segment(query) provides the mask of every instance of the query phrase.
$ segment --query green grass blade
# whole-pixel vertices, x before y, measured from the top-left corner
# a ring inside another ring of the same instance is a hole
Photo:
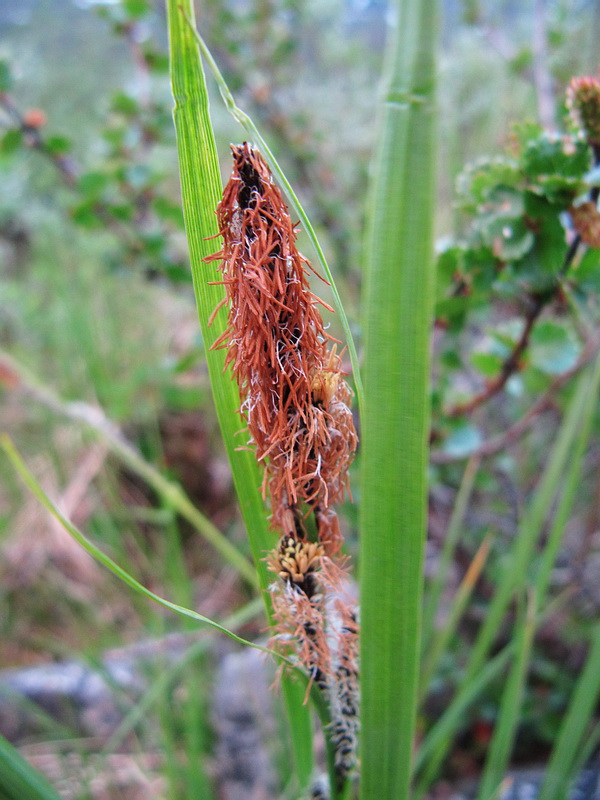
[[[465,712],[492,680],[496,678],[504,668],[512,656],[517,642],[513,640],[495,656],[487,662],[469,683],[461,679],[459,690],[445,711],[428,732],[419,746],[415,760],[415,773],[418,777],[418,782],[412,800],[421,800],[435,778],[453,741],[456,734],[463,724]],[[560,610],[570,600],[571,592],[567,590],[550,602],[538,616],[535,624],[536,628]]]
[[[192,644],[180,660],[165,667],[124,717],[103,747],[103,752],[107,754],[118,750],[129,735],[143,720],[152,708],[189,665],[207,652],[212,642],[210,632],[206,631],[200,640]],[[224,627],[234,631],[262,613],[263,605],[261,598],[256,598],[249,603],[226,618],[223,622]]]
[[[426,595],[423,617],[423,645],[424,649],[435,634],[434,629],[436,616],[445,581],[459,537],[462,531],[464,519],[469,502],[475,478],[479,469],[480,459],[473,457],[468,461],[454,504],[449,524],[445,536],[435,576],[432,580]]]
[[[597,391],[595,368],[592,379],[587,372],[581,375],[576,390],[560,428],[554,447],[530,506],[521,523],[512,552],[508,554],[506,567],[470,656],[461,690],[454,699],[449,710],[462,702],[461,696],[478,678],[485,666],[485,660],[515,590],[524,585],[527,568],[547,514],[559,489],[568,460],[572,457],[573,445],[589,407],[590,397],[595,398]],[[448,725],[446,738],[439,738],[434,756],[425,766],[419,752],[420,776],[417,797],[422,796],[435,776],[453,741],[453,736]],[[545,568],[539,575],[535,593],[542,608],[545,595],[537,594],[537,588],[544,589],[543,577],[546,572]],[[556,513],[560,513],[562,497]],[[461,718],[454,717],[458,726]],[[578,446],[582,438],[577,438]],[[570,482],[567,478],[567,489]]]
[[[258,585],[256,571],[247,559],[204,514],[197,509],[179,484],[167,478],[155,467],[141,456],[134,446],[123,437],[118,427],[98,408],[79,401],[67,402],[41,383],[20,363],[0,349],[0,367],[4,367],[18,378],[19,388],[32,398],[54,412],[86,427],[107,444],[113,454],[130,470],[144,480],[162,499],[167,506],[190,523],[217,552],[254,588]]]
[[[600,355],[589,371],[586,401],[582,410],[582,417],[579,431],[572,455],[569,462],[569,468],[564,478],[564,485],[542,555],[535,585],[535,590],[539,605],[543,607],[550,578],[574,501],[579,491],[586,450],[589,441],[598,401],[598,394],[600,390]]]
[[[269,530],[266,517],[267,513],[259,491],[262,477],[252,452],[235,449],[246,442],[239,432],[243,426],[238,413],[240,402],[238,390],[229,372],[224,374],[225,351],[221,350],[212,351],[209,346],[225,329],[226,321],[223,315],[217,315],[212,327],[208,326],[209,317],[224,296],[223,287],[208,285],[218,277],[214,266],[202,260],[219,248],[218,226],[215,211],[222,192],[217,155],[209,113],[207,93],[196,42],[181,12],[182,7],[192,14],[191,1],[168,0],[168,8],[171,62],[171,79],[175,104],[174,117],[177,139],[183,208],[195,292],[211,385],[220,428],[231,465],[238,498],[243,498],[242,512],[261,585],[265,589],[270,579],[263,559],[265,552],[273,547],[276,542],[273,532]]]
[[[518,726],[523,694],[535,628],[536,597],[532,592],[525,613],[518,616],[516,626],[516,649],[515,658],[503,691],[499,712],[478,792],[478,800],[488,800],[496,795],[505,775]]]
[[[37,499],[64,528],[89,554],[132,589],[162,606],[176,613],[207,625],[214,629],[223,633],[238,643],[275,655],[280,660],[289,661],[282,656],[269,649],[243,639],[222,625],[197,612],[174,603],[155,594],[141,584],[108,556],[66,519],[46,494],[40,485],[31,473],[14,447],[8,436],[2,435],[0,439],[0,446],[6,454],[12,465],[19,474],[27,486]]]
[[[508,663],[515,645],[508,645],[492,659],[488,661],[476,678],[469,684],[465,684],[463,690],[453,701],[427,734],[420,746],[415,757],[415,770],[420,776],[413,795],[414,800],[419,800],[425,793],[435,777],[446,754],[448,741],[452,741],[454,735],[464,718],[465,713],[489,684],[499,676]]]
[[[183,209],[199,318],[206,349],[206,357],[216,409],[255,563],[260,585],[265,591],[271,580],[264,559],[265,552],[273,547],[276,540],[268,525],[265,506],[259,491],[262,477],[252,452],[235,449],[245,441],[238,436],[241,425],[237,410],[240,404],[239,393],[229,374],[223,374],[225,354],[223,350],[210,351],[210,346],[226,327],[224,314],[216,315],[212,328],[208,328],[208,319],[224,295],[224,287],[208,285],[216,276],[214,265],[207,265],[203,259],[219,248],[219,239],[208,239],[219,234],[215,211],[222,192],[216,148],[209,113],[208,96],[194,29],[194,13],[192,0],[167,0],[170,52],[170,67],[182,195]],[[309,779],[313,767],[312,748],[312,724],[308,708],[302,705],[303,687],[290,679],[284,679],[282,687],[287,709],[299,783],[303,786]],[[270,611],[269,595],[263,590],[268,615]]]
[[[330,284],[336,307],[345,336],[352,368],[359,406],[362,407],[363,390],[357,353],[349,323],[336,285],[325,256],[309,218],[277,160],[252,119],[241,109],[236,104],[233,96],[209,49],[188,15],[184,14],[187,22],[210,69],[217,84],[226,107],[234,118],[253,139],[258,146],[287,197],[292,208],[302,224],[314,248],[319,263]]]
[[[573,768],[576,763],[578,752],[582,747],[600,692],[600,625],[596,625],[593,631],[590,651],[583,671],[578,681],[549,763],[538,800],[561,800],[566,797],[569,783],[573,776]]]
[[[491,537],[487,535],[474,557],[461,583],[451,604],[447,618],[442,628],[436,632],[432,639],[426,656],[423,660],[420,678],[420,701],[425,699],[430,682],[434,675],[441,659],[457,629],[468,602],[487,559],[491,544]]]
[[[435,157],[433,89],[436,4],[417,0],[395,3],[399,18],[391,32],[380,135],[369,210],[369,227],[365,249],[366,261],[364,405],[362,414],[360,582],[361,586],[361,799],[404,800],[408,797],[418,684],[423,557],[426,524],[427,466],[429,418],[429,347],[433,283],[433,226]]]
[[[59,795],[42,775],[23,758],[19,753],[4,737],[0,736],[0,799],[5,800],[60,800]]]
[[[465,678],[466,683],[472,680],[482,666],[501,624],[502,619],[515,592],[525,585],[527,571],[546,519],[561,485],[579,428],[589,392],[589,375],[587,371],[579,377],[576,390],[558,432],[554,446],[545,466],[539,483],[519,526],[513,548],[506,558],[503,572],[470,656]]]
[[[579,749],[574,758],[571,769],[571,775],[575,779],[588,763],[600,742],[600,722],[596,722],[580,743]]]

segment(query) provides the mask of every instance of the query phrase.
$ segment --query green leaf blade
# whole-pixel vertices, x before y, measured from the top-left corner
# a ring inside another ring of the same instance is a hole
[[[269,618],[271,613],[268,585],[272,580],[264,560],[265,553],[275,545],[277,540],[268,523],[266,508],[260,493],[262,477],[253,453],[238,448],[246,442],[238,436],[243,424],[238,413],[240,402],[238,390],[229,373],[224,373],[225,354],[223,350],[211,350],[210,346],[226,328],[225,314],[217,314],[210,328],[207,321],[224,296],[223,286],[209,285],[218,278],[213,264],[207,264],[204,259],[219,249],[220,239],[215,211],[222,192],[216,146],[210,118],[207,90],[194,29],[194,10],[192,0],[167,0],[172,91],[175,103],[174,113],[185,226],[190,254],[193,282],[215,406],[253,556]],[[303,788],[308,781],[312,770],[312,723],[308,707],[299,704],[300,688],[285,678],[283,692],[290,723],[297,778]]]
[[[433,58],[435,5],[415,1],[396,4],[400,16],[390,51],[391,62],[384,102],[382,137],[377,157],[368,237],[365,324],[365,401],[362,418],[361,556],[361,631],[362,753],[361,797],[403,800],[408,796],[414,733],[420,630],[423,555],[426,523],[426,476],[429,418],[429,342],[433,287],[433,255],[432,238],[434,157]]]

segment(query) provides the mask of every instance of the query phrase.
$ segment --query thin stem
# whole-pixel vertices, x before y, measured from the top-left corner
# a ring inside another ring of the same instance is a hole
[[[172,509],[191,524],[239,573],[255,589],[258,585],[258,578],[252,565],[228,539],[197,509],[179,484],[167,479],[151,464],[145,460],[133,446],[124,437],[117,425],[106,417],[102,409],[83,402],[66,402],[36,380],[27,370],[6,354],[0,351],[0,372],[8,376],[8,385],[13,385],[53,412],[83,424],[107,443],[113,453],[130,469],[141,478],[168,503]]]
[[[446,464],[472,457],[486,458],[493,456],[518,442],[521,437],[525,435],[537,417],[553,405],[555,394],[591,361],[600,348],[600,335],[588,340],[575,365],[557,377],[549,387],[523,416],[503,433],[490,439],[482,444],[475,450],[468,454],[456,455],[440,451],[436,451],[431,454],[431,462],[437,464]]]

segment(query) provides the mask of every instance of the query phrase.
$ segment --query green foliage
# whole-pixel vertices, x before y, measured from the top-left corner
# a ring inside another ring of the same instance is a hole
[[[413,775],[416,797],[422,796],[439,773],[452,774],[452,747],[457,737],[470,742],[470,768],[483,770],[482,795],[492,794],[515,753],[526,758],[534,747],[551,754],[544,798],[561,797],[587,749],[582,746],[597,717],[598,632],[589,632],[573,606],[564,601],[562,616],[551,618],[552,603],[561,597],[554,566],[566,551],[563,536],[588,517],[599,430],[592,411],[598,389],[585,368],[597,346],[600,249],[579,241],[570,208],[597,200],[599,169],[581,131],[547,135],[536,123],[508,124],[531,113],[529,77],[538,57],[516,22],[513,49],[500,58],[482,35],[479,3],[465,5],[467,23],[444,44],[439,213],[439,230],[455,229],[438,249],[435,307],[431,483],[432,547],[446,534],[426,590],[419,715],[421,734]],[[145,457],[111,439],[112,454],[157,495],[147,507],[129,508],[116,472],[99,486],[103,501],[86,527],[129,576],[139,568],[180,606],[189,606],[195,578],[185,556],[200,545],[183,545],[176,517],[198,532],[253,586],[257,573],[240,547],[210,525],[165,469],[154,418],[166,408],[198,408],[210,418],[202,349],[218,332],[206,328],[177,352],[156,342],[163,298],[190,319],[186,296],[190,275],[182,243],[183,219],[178,190],[161,15],[148,0],[124,0],[98,10],[128,72],[99,98],[97,115],[61,114],[26,87],[12,57],[0,63],[2,114],[0,157],[9,177],[0,220],[25,219],[34,228],[33,266],[23,281],[3,275],[0,326],[3,345],[69,399],[93,399],[139,443]],[[246,129],[233,131],[217,103],[210,114],[222,155],[229,138],[254,137],[289,174],[307,212],[294,210],[306,246],[321,240],[336,279],[334,305],[343,298],[349,321],[342,336],[336,314],[333,334],[346,339],[351,328],[368,375],[361,459],[362,551],[365,711],[363,791],[382,797],[406,791],[413,732],[421,577],[426,399],[423,384],[427,355],[426,256],[430,236],[424,204],[431,187],[430,129],[421,118],[391,132],[378,169],[384,190],[368,203],[373,222],[368,247],[361,249],[369,155],[373,144],[373,91],[381,47],[366,45],[359,30],[339,38],[342,4],[252,3],[241,8],[213,0],[202,5],[201,31],[220,63],[219,87],[231,87],[263,132],[229,99],[230,109]],[[184,689],[198,702],[182,707],[169,681],[176,670],[165,668],[107,746],[116,748],[162,697],[161,725],[173,798],[210,793],[205,774],[194,769],[211,745],[195,663]],[[551,8],[546,18],[554,83],[565,83],[578,63],[583,20]],[[302,706],[304,685],[289,699],[298,765],[291,787],[307,782],[312,762],[308,714]],[[261,530],[268,536],[257,470],[238,481],[263,583]],[[538,628],[550,618],[558,642],[592,643],[580,681],[567,664],[557,664]],[[49,426],[58,442],[65,433],[34,405],[15,436],[31,454],[45,450]],[[234,460],[242,462],[233,388],[220,374],[219,356],[208,353],[210,367],[225,388],[216,405],[233,419],[225,433]],[[95,622],[93,612],[54,597],[51,585],[36,600],[79,619],[78,631]],[[200,258],[218,247],[214,241],[196,241],[192,253],[199,296],[213,275]],[[64,446],[52,453],[61,486],[78,467]],[[420,117],[401,92],[389,99],[389,116]],[[199,238],[214,233],[215,189],[201,204],[206,219]],[[355,322],[362,272],[369,273],[364,328]],[[404,58],[412,58],[409,9],[428,5],[407,3],[403,10]],[[159,625],[141,597],[132,602],[141,627]],[[205,172],[198,149],[186,172],[190,183]],[[211,286],[202,302],[204,320],[216,305],[218,291]],[[77,409],[51,392],[40,392],[54,409]],[[48,110],[48,123],[27,115],[32,104]],[[478,728],[492,736],[487,766]],[[472,562],[488,548],[487,558],[471,573]],[[159,277],[162,283],[138,289],[142,280]],[[400,216],[389,228],[380,221],[395,213]],[[429,89],[413,85],[410,100]],[[455,194],[448,186],[460,167]],[[472,456],[461,485],[462,462]],[[82,651],[101,645],[82,641]]]
[[[437,323],[445,328],[444,352],[461,353],[457,360],[442,359],[435,398],[440,436],[451,436],[448,446],[455,453],[453,441],[459,433],[443,418],[469,412],[497,393],[517,384],[507,381],[512,376],[520,381],[520,387],[539,392],[544,386],[531,378],[534,369],[551,378],[562,374],[575,367],[583,349],[578,310],[585,306],[587,317],[593,305],[598,250],[594,248],[567,244],[575,238],[568,210],[593,191],[592,150],[579,133],[550,136],[534,125],[525,125],[515,130],[509,155],[479,160],[464,170],[457,180],[457,190],[463,221],[460,237],[446,241],[438,258]],[[473,396],[455,394],[459,375],[472,375]],[[465,332],[474,326],[480,329],[482,335],[472,340],[471,350],[460,345]],[[567,307],[565,297],[577,297],[577,307]],[[498,384],[487,396],[485,386]],[[537,321],[542,312],[553,317]]]
[[[54,800],[58,800],[59,796],[48,782],[42,777],[40,773],[28,764],[18,752],[4,738],[0,736],[0,796],[5,800]]]
[[[390,39],[381,114],[380,144],[374,161],[375,175],[371,189],[369,226],[366,239],[367,265],[364,316],[365,340],[365,398],[361,416],[362,475],[361,486],[361,798],[404,799],[409,791],[418,686],[423,557],[426,532],[427,464],[429,417],[429,342],[433,284],[434,141],[436,121],[434,93],[436,4],[419,2],[397,3],[395,8],[398,19],[396,35]]]

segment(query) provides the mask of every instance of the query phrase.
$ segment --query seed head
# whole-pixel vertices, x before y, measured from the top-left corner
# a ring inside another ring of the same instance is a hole
[[[246,143],[232,147],[234,168],[217,211],[224,248],[208,260],[219,260],[229,306],[228,327],[212,346],[227,348],[226,363],[231,365],[242,396],[241,412],[246,421],[257,457],[266,467],[264,491],[268,485],[271,500],[272,524],[287,535],[296,535],[304,512],[327,512],[331,505],[342,499],[347,487],[347,470],[356,449],[357,439],[349,406],[351,393],[342,376],[341,360],[324,326],[318,306],[330,308],[310,291],[307,275],[312,268],[296,247],[296,232],[279,189],[274,183],[268,167],[259,152]],[[337,548],[332,525],[325,541]]]
[[[590,145],[594,147],[600,146],[600,80],[595,77],[574,77],[569,84],[567,91],[566,102],[575,125],[584,131]]]
[[[576,206],[569,207],[569,211],[574,227],[581,237],[581,240],[590,247],[595,248],[600,248],[600,215],[596,203],[588,201]]]

